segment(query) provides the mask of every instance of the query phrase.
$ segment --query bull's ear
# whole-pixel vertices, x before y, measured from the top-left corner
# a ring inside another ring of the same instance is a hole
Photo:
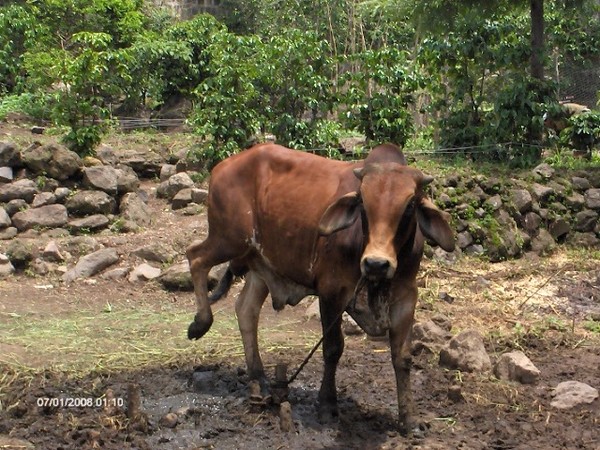
[[[326,209],[321,218],[319,224],[319,233],[324,236],[328,236],[340,230],[350,227],[360,215],[360,196],[356,191],[345,195],[339,198]]]
[[[417,210],[417,219],[419,226],[425,237],[437,243],[444,251],[452,252],[455,247],[455,241],[453,233],[446,219],[447,214],[438,209],[429,199],[423,198]]]

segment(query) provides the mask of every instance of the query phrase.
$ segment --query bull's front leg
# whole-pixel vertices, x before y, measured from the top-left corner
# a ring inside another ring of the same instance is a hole
[[[318,397],[319,402],[318,409],[318,418],[322,423],[326,423],[338,417],[339,413],[337,404],[336,375],[337,366],[344,349],[344,340],[341,328],[341,315],[344,308],[338,306],[335,301],[329,301],[320,297],[319,299],[323,336],[323,347],[324,369],[322,381]]]
[[[399,429],[402,434],[408,434],[412,432],[416,425],[413,415],[413,402],[410,376],[412,361],[410,350],[410,338],[417,296],[416,283],[412,282],[395,291],[390,306],[390,328],[389,337],[392,360],[396,378],[399,419]]]

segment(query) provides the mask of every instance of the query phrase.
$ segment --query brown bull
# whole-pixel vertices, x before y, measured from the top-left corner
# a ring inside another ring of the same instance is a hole
[[[423,251],[424,236],[451,252],[454,248],[453,234],[443,215],[424,194],[423,188],[433,180],[414,168],[408,167],[399,148],[391,144],[377,146],[364,161],[354,163],[331,160],[271,144],[261,144],[221,162],[212,172],[208,201],[209,234],[205,241],[191,245],[187,251],[196,294],[197,313],[188,331],[189,339],[198,339],[208,331],[213,321],[210,303],[226,291],[234,274],[246,274],[244,286],[235,304],[250,378],[258,379],[266,389],[266,380],[257,342],[257,330],[261,308],[269,292],[275,309],[296,304],[307,295],[318,295],[322,319],[324,370],[319,396],[318,417],[325,422],[338,414],[335,378],[336,368],[345,346],[341,326],[341,313],[347,309],[366,330],[388,331],[392,360],[396,376],[400,429],[410,432],[412,401],[410,386],[410,366],[409,339],[417,298],[416,277]],[[207,289],[207,275],[212,266],[229,261],[230,265],[218,292],[209,299]],[[356,301],[355,294],[365,284],[371,313],[361,314],[352,306]]]

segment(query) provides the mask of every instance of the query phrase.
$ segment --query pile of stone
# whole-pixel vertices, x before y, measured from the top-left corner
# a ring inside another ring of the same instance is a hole
[[[143,196],[137,193],[140,182],[137,174],[129,165],[118,163],[113,153],[107,151],[98,154],[96,158],[84,158],[60,145],[52,144],[47,145],[35,144],[22,151],[10,142],[0,142],[0,219],[0,239],[9,239],[29,230],[63,229],[69,232],[96,232],[108,227],[119,219],[119,230],[127,231],[150,225],[151,218]]]
[[[600,171],[580,171],[567,174],[559,173],[545,163],[534,168],[526,179],[515,179],[509,180],[483,176],[449,175],[435,186],[433,194],[437,204],[452,214],[457,235],[457,244],[460,250],[468,254],[485,255],[493,262],[518,257],[529,251],[541,255],[549,252],[557,245],[565,242],[584,247],[600,247]]]

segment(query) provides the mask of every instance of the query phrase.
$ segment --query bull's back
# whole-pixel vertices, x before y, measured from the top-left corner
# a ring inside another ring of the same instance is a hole
[[[290,150],[274,144],[261,144],[239,153],[216,166],[212,174],[209,192],[209,226],[227,235],[227,239],[243,240],[283,276],[294,278],[300,283],[308,283],[310,268],[313,263],[317,240],[319,239],[318,228],[319,221],[326,208],[339,196],[356,188],[357,180],[352,174],[353,163],[331,160],[303,152]]]

